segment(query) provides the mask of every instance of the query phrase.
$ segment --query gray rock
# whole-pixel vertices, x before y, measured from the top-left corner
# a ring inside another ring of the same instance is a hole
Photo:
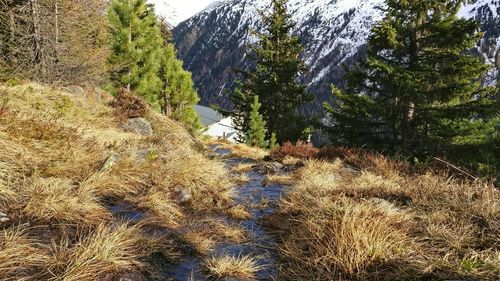
[[[343,164],[343,166],[342,170],[347,173],[354,174],[359,174],[360,172],[360,170],[352,166],[347,164]]]
[[[259,169],[262,173],[269,174],[275,174],[280,172],[284,170],[285,166],[282,164],[278,162],[269,162],[271,163],[266,163],[262,165]]]
[[[8,215],[2,212],[0,212],[0,223],[5,223],[10,221],[10,218],[7,216]]]
[[[127,131],[148,136],[152,136],[153,134],[153,130],[151,124],[147,119],[139,117],[140,118],[134,118],[128,119],[124,127],[126,131]]]
[[[393,214],[397,213],[401,211],[401,209],[391,202],[381,198],[371,197],[373,198],[369,198],[367,201],[373,204],[377,205],[382,208],[386,210],[387,210],[388,213]]]
[[[157,151],[153,149],[147,148],[141,148],[137,150],[136,157],[139,161],[148,161],[155,160],[159,156]]]
[[[180,204],[184,204],[187,203],[192,200],[193,195],[189,189],[182,187],[177,187],[176,189],[175,187],[176,196],[177,194],[176,199]]]
[[[117,161],[119,161],[120,157],[117,154],[113,153],[107,158],[107,159],[103,165],[100,170],[101,174],[103,172],[105,172],[112,168]]]
[[[75,97],[79,97],[81,98],[86,97],[86,94],[84,89],[80,86],[75,85],[71,85],[71,86],[64,87],[62,90],[67,93]]]

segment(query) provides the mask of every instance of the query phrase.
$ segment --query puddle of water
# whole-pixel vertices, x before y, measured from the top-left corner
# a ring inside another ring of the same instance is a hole
[[[123,202],[115,202],[107,207],[107,208],[113,215],[117,220],[124,221],[138,222],[144,219],[146,216],[144,213],[137,210],[131,205],[127,203]]]
[[[240,255],[248,255],[258,257],[258,264],[264,268],[257,273],[258,280],[275,280],[278,270],[276,265],[277,251],[277,245],[274,239],[262,226],[261,219],[274,213],[276,205],[280,199],[284,190],[284,186],[276,184],[264,186],[263,183],[265,176],[258,172],[253,171],[248,174],[250,182],[237,188],[236,203],[246,206],[252,215],[252,219],[246,220],[240,224],[247,232],[251,242],[241,244],[227,243],[219,246],[215,251],[215,255],[219,255],[228,254],[237,256]]]
[[[264,186],[265,175],[257,171],[250,171],[247,175],[251,181],[236,188],[236,193],[235,203],[245,206],[252,213],[252,218],[244,221],[237,221],[229,217],[217,217],[230,225],[240,225],[247,233],[248,241],[243,243],[237,243],[229,241],[225,241],[219,242],[211,255],[216,257],[224,255],[239,256],[249,255],[253,257],[257,258],[258,264],[264,268],[256,274],[257,280],[264,281],[276,280],[278,269],[276,261],[277,257],[277,244],[272,235],[268,233],[262,225],[262,219],[274,213],[285,187],[278,184],[271,184]],[[188,252],[183,262],[175,264],[169,264],[165,269],[163,274],[165,278],[169,278],[178,281],[206,281],[210,280],[203,272],[203,257]],[[210,148],[216,157],[226,157],[225,161],[226,165],[230,168],[242,163],[256,163],[253,159],[228,158],[231,154],[231,150],[223,149],[216,145]],[[114,205],[109,208],[116,215],[134,221],[143,219],[145,215],[124,205]],[[207,218],[212,219],[217,218],[207,214]]]
[[[216,144],[208,147],[208,149],[212,152],[208,155],[215,157],[220,157],[225,158],[223,157],[228,157],[232,154],[231,150],[219,147],[221,146],[217,144]]]
[[[202,274],[202,267],[200,259],[196,258],[191,258],[177,265],[174,269],[173,278],[178,281],[205,281],[209,280]]]

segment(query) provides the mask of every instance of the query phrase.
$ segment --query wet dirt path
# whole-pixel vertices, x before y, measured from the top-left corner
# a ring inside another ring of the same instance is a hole
[[[248,240],[242,243],[237,243],[230,241],[222,241],[218,243],[213,252],[208,255],[214,257],[227,255],[232,256],[251,256],[257,258],[259,266],[263,266],[261,270],[256,273],[257,280],[263,281],[275,280],[277,275],[276,254],[277,256],[277,245],[274,238],[262,225],[263,219],[273,213],[281,197],[285,187],[278,184],[265,184],[266,175],[257,169],[252,169],[246,173],[249,182],[238,185],[235,189],[236,193],[235,204],[244,206],[251,213],[251,218],[244,220],[236,220],[228,216],[222,216],[218,218],[230,225],[235,225],[241,227],[246,233]],[[193,280],[200,281],[211,280],[203,271],[202,265],[203,257],[197,256],[188,257],[184,262],[176,265],[170,277],[177,281],[182,281]],[[215,156],[223,158],[227,166],[230,170],[241,163],[248,163],[252,164],[252,160],[246,159],[228,157],[231,153],[229,150],[221,149],[215,146],[210,148]],[[232,280],[241,280],[236,278],[231,279]]]
[[[242,205],[251,215],[250,219],[236,220],[228,215],[220,214],[209,214],[195,218],[201,222],[212,220],[218,220],[229,226],[236,226],[243,230],[246,238],[244,242],[238,243],[228,239],[220,238],[212,251],[205,256],[200,255],[191,249],[184,252],[181,262],[173,263],[160,259],[153,261],[160,269],[162,275],[151,280],[200,281],[213,281],[203,269],[203,260],[208,257],[233,256],[250,256],[256,258],[259,265],[262,269],[257,272],[254,280],[263,281],[276,280],[278,270],[276,261],[278,249],[275,239],[263,225],[264,219],[268,216],[273,214],[286,187],[279,184],[265,184],[266,175],[255,160],[231,157],[231,151],[212,146],[209,151],[213,157],[222,158],[227,167],[231,171],[240,164],[254,164],[254,167],[245,173],[248,180],[244,183],[238,184],[235,188],[234,205]],[[140,211],[124,202],[115,202],[107,207],[119,220],[139,223],[147,218],[147,214]],[[178,236],[189,232],[189,228],[172,231],[166,229],[160,230],[165,234],[172,234]],[[248,279],[228,278],[221,280],[242,281],[248,281]]]

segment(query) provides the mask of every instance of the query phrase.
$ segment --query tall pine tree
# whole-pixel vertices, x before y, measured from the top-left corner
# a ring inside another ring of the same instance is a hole
[[[162,52],[163,41],[152,6],[147,4],[145,0],[112,0],[108,14],[112,39],[112,53],[108,61],[113,66],[111,74],[112,90],[115,92],[123,87],[127,88],[138,95],[143,97],[149,102],[158,107],[158,98],[163,86],[162,81],[159,76],[160,64]]]
[[[183,69],[183,65],[182,61],[176,58],[176,51],[172,43],[167,43],[163,50],[162,63],[162,76],[165,86],[161,93],[160,102],[163,113],[166,115],[182,122],[194,129],[200,129],[202,125],[194,107],[199,102],[199,97],[194,85],[192,78],[191,73]]]
[[[364,146],[383,150],[402,151],[414,154],[429,154],[462,151],[466,148],[482,146],[485,142],[484,132],[491,130],[491,122],[487,121],[493,110],[492,89],[482,87],[482,78],[489,67],[468,52],[482,37],[477,21],[458,18],[457,13],[464,1],[452,0],[406,0],[387,0],[387,13],[385,19],[375,26],[372,30],[368,45],[368,58],[347,74],[347,91],[341,91],[334,87],[335,105],[325,105],[332,118],[332,134],[337,142],[345,145]]]
[[[229,115],[232,115],[235,127],[243,132],[249,131],[251,106],[254,101],[254,96],[259,96],[262,104],[261,113],[267,125],[267,138],[270,138],[271,132],[275,132],[278,142],[298,139],[306,125],[303,117],[299,115],[298,108],[312,100],[305,87],[298,82],[301,74],[307,70],[300,56],[303,51],[303,47],[300,40],[297,36],[291,35],[295,27],[291,14],[287,9],[287,0],[272,0],[272,12],[268,14],[262,14],[263,23],[266,30],[262,33],[256,33],[259,42],[250,48],[248,56],[255,67],[248,71],[238,71],[243,78],[238,83],[237,88],[230,97],[235,110]]]

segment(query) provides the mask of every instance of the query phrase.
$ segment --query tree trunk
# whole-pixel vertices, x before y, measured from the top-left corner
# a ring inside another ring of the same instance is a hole
[[[132,23],[129,19],[129,24],[128,39],[128,43],[130,47],[132,43]],[[132,74],[131,72],[131,68],[129,65],[128,75],[129,79],[129,83],[127,85],[127,89],[129,93],[131,89],[131,85],[130,83]],[[130,0],[128,0],[128,7],[132,6]],[[131,14],[130,16],[132,16]]]
[[[9,45],[11,46],[15,46],[16,37],[15,32],[15,20],[14,16],[13,7],[11,6],[8,13],[9,15],[9,26],[10,30]],[[9,54],[8,59],[10,62],[11,63],[16,63],[15,48],[8,50]]]
[[[30,0],[33,26],[34,50],[34,62],[40,66],[41,74],[42,81],[44,81],[46,77],[47,72],[46,65],[41,34],[38,0]]]
[[[58,0],[54,0],[54,4],[55,20],[55,39],[54,37],[55,43],[54,47],[55,55],[55,59],[56,63],[58,62],[59,46],[60,37],[59,22],[59,7]]]

